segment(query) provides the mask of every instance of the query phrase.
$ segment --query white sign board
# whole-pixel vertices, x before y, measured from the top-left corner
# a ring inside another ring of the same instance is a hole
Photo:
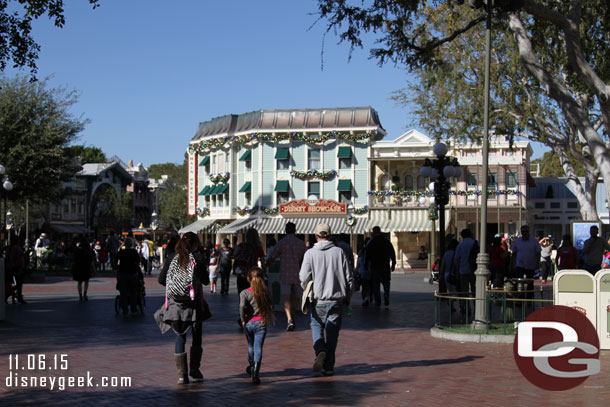
[[[197,201],[198,197],[197,184],[197,153],[190,153],[189,151],[188,156],[188,215],[192,216],[196,215]]]

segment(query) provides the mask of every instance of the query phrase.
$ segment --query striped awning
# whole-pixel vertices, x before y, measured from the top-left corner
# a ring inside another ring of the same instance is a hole
[[[252,227],[256,228],[259,234],[281,234],[285,233],[285,227],[288,222],[293,222],[296,226],[296,234],[314,234],[316,226],[320,223],[325,223],[329,225],[333,234],[362,234],[369,230],[369,220],[363,217],[356,217],[356,220],[351,229],[345,222],[346,217],[327,217],[305,218],[287,218],[279,216],[269,217],[254,217],[244,218],[235,221],[219,230],[218,233],[228,234],[235,233],[245,233],[246,230]]]
[[[217,233],[222,234],[231,234],[244,233],[250,228],[256,226],[256,223],[259,218],[257,217],[248,217],[246,218],[238,219],[227,225],[219,229]]]
[[[215,221],[214,219],[202,219],[194,222],[186,226],[179,230],[179,234],[183,234],[188,232],[199,233],[199,232],[204,233],[208,233],[212,232],[214,227]]]
[[[355,217],[355,222],[351,228],[346,223],[346,217],[317,217],[315,218],[297,218],[291,219],[296,225],[296,234],[314,234],[316,226],[321,223],[329,224],[332,234],[362,234],[368,230],[368,219]]]
[[[266,217],[261,219],[257,225],[257,229],[260,234],[281,234],[285,233],[285,226],[291,219],[280,217]]]
[[[403,210],[389,210],[371,211],[371,217],[369,221],[370,230],[375,226],[379,226],[384,233],[393,232],[428,232],[432,230],[432,221],[429,220],[429,213],[427,209],[407,209]],[[450,211],[445,209],[445,227],[448,228],[450,224]]]

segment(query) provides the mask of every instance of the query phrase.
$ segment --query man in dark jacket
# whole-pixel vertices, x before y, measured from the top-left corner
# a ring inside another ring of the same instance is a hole
[[[372,231],[374,236],[367,247],[365,261],[365,267],[370,267],[372,274],[371,284],[376,306],[380,306],[381,302],[380,287],[381,283],[384,288],[384,302],[385,306],[389,306],[389,301],[391,273],[395,270],[396,262],[395,250],[390,241],[382,235],[379,226],[375,226]]]

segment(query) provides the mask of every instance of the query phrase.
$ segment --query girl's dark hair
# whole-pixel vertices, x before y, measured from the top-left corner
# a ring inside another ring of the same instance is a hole
[[[260,314],[263,318],[263,323],[264,325],[269,318],[273,322],[275,319],[270,296],[262,276],[262,269],[258,267],[252,267],[248,273],[248,277],[254,298],[259,310]]]
[[[178,235],[174,234],[169,238],[169,240],[167,244],[167,249],[168,253],[172,253],[175,252],[175,247],[180,238]]]
[[[262,248],[261,242],[259,238],[259,235],[257,230],[253,228],[251,228],[246,231],[245,238],[245,243],[257,250],[261,248]]]
[[[457,247],[459,243],[458,242],[456,239],[451,239],[448,244],[448,250],[455,250]]]
[[[189,256],[191,252],[191,249],[194,245],[199,243],[199,240],[196,234],[192,232],[187,232],[180,238],[175,247],[175,250],[178,257],[178,265],[180,269],[184,271],[188,265],[189,261]]]

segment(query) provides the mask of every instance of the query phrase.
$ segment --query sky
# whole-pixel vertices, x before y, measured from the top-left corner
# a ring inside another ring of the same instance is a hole
[[[326,29],[323,21],[316,23],[316,0],[278,0],[247,1],[243,0],[208,1],[194,0],[101,0],[101,6],[94,10],[86,0],[64,2],[66,25],[58,29],[45,17],[35,22],[33,34],[41,49],[38,62],[38,78],[50,77],[49,85],[76,90],[80,99],[72,109],[72,114],[90,120],[77,143],[101,148],[109,158],[115,154],[126,163],[130,160],[146,165],[169,162],[182,163],[185,151],[200,122],[228,114],[238,114],[261,109],[285,109],[371,106],[378,111],[382,125],[387,131],[386,139],[394,139],[410,129],[419,129],[409,107],[397,105],[391,98],[393,92],[407,86],[407,71],[389,64],[382,67],[368,57],[368,48],[353,51],[351,61],[348,44],[338,44],[338,38],[332,31],[324,37]],[[534,146],[534,158],[543,154],[544,147]],[[375,45],[370,40],[365,46]],[[17,72],[7,69],[9,75]]]

